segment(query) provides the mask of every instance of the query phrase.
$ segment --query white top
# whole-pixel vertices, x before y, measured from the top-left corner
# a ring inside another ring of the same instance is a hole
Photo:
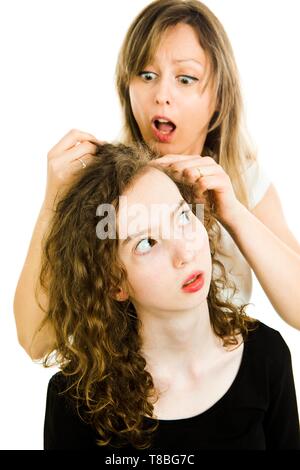
[[[252,291],[252,272],[249,265],[230,235],[222,225],[218,223],[221,229],[221,239],[220,241],[222,249],[226,252],[226,256],[219,254],[215,257],[224,264],[227,275],[235,284],[238,290],[232,298],[233,289],[226,289],[222,291],[222,298],[230,300],[234,303],[239,305],[249,303]],[[249,196],[250,210],[252,210],[262,199],[271,183],[262,166],[256,160],[249,165],[245,172],[245,180],[248,190]],[[218,267],[214,267],[214,276],[218,274]]]

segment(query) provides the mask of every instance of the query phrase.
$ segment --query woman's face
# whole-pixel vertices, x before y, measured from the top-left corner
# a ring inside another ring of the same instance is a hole
[[[215,101],[212,86],[212,79],[204,92],[203,86],[210,71],[210,67],[208,58],[201,46],[194,30],[191,26],[180,23],[173,27],[169,27],[163,34],[153,59],[152,63],[147,64],[143,70],[131,80],[129,90],[132,109],[135,118],[145,142],[161,155],[170,154],[201,154],[210,121],[215,109]]]
[[[207,231],[201,222],[190,210],[188,205],[183,199],[176,185],[166,174],[150,166],[146,173],[138,178],[132,187],[123,196],[118,215],[119,256],[126,269],[130,286],[129,296],[138,311],[145,311],[159,312],[187,310],[197,307],[207,299],[211,277],[211,258]],[[200,274],[195,281],[183,289],[183,285],[189,278]]]

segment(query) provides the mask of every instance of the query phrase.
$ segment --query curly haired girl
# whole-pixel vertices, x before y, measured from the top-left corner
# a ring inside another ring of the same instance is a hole
[[[44,242],[40,280],[49,300],[43,323],[48,323],[55,332],[55,341],[49,348],[44,364],[58,363],[61,370],[51,378],[48,389],[44,434],[45,449],[99,449],[105,454],[118,448],[126,451],[154,449],[240,449],[299,448],[299,430],[296,399],[289,349],[278,332],[247,316],[245,308],[224,300],[220,294],[229,285],[225,270],[216,257],[219,233],[213,208],[207,198],[202,222],[193,201],[192,186],[175,183],[157,162],[156,156],[143,149],[107,144],[99,148],[87,167],[61,195]],[[216,262],[220,276],[214,279],[212,267]]]

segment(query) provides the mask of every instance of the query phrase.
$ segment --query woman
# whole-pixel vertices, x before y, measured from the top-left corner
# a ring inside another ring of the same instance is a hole
[[[142,141],[161,155],[160,164],[168,167],[175,179],[193,185],[195,197],[201,202],[204,192],[209,191],[221,229],[219,257],[238,288],[233,300],[237,304],[248,303],[251,293],[251,267],[278,315],[293,327],[300,328],[298,279],[300,275],[300,246],[287,226],[276,190],[261,173],[254,156],[244,136],[242,121],[242,106],[238,76],[231,47],[221,24],[205,5],[197,1],[161,0],[152,3],[135,19],[128,32],[121,50],[117,70],[117,86],[124,114],[125,142]],[[42,305],[47,306],[47,293],[35,293],[41,254],[41,240],[52,216],[56,196],[79,169],[85,170],[99,142],[94,136],[78,131],[71,131],[48,153],[48,178],[45,199],[33,235],[29,250],[15,295],[14,310],[20,343],[32,358],[40,358],[48,351],[48,341],[54,333],[46,328],[39,331],[33,344],[32,339],[43,314],[37,303],[35,294]],[[233,293],[230,289],[223,291],[223,300],[230,299]],[[282,264],[286,267],[285,276],[280,275]]]
[[[44,434],[45,449],[99,449],[104,456],[120,447],[128,451],[144,449],[180,450],[187,449],[299,449],[299,424],[289,349],[279,333],[247,316],[243,308],[223,301],[219,294],[228,282],[222,265],[219,279],[212,280],[212,263],[220,264],[215,258],[216,233],[214,216],[207,201],[204,221],[205,227],[187,205],[190,189],[177,185],[147,156],[145,151],[122,146],[103,145],[96,156],[90,159],[89,166],[66,191],[58,204],[45,241],[45,249],[42,260],[41,285],[49,294],[49,304],[44,321],[52,325],[56,339],[52,349],[62,370],[51,378],[48,389]]]

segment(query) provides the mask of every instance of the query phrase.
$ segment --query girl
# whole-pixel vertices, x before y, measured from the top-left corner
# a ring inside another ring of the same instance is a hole
[[[237,71],[231,47],[222,25],[206,6],[195,0],[159,0],[149,4],[134,21],[129,29],[120,53],[117,69],[117,86],[124,115],[124,141],[129,142],[143,142],[161,155],[159,163],[170,171],[175,180],[193,185],[195,202],[202,202],[204,192],[209,191],[221,231],[217,257],[226,267],[228,274],[237,287],[235,294],[229,287],[221,293],[225,301],[230,299],[238,305],[249,302],[251,291],[251,273],[252,269],[274,308],[285,321],[296,328],[300,328],[298,280],[300,276],[300,246],[287,226],[276,190],[262,173],[246,140],[242,118],[242,104]],[[52,216],[56,197],[78,170],[85,171],[99,143],[94,136],[75,130],[66,135],[48,154],[48,179],[45,197],[15,294],[14,309],[19,341],[32,358],[42,358],[53,338],[53,332],[46,327],[35,333],[43,315],[38,303],[47,308],[47,293],[35,292],[41,257],[41,240]],[[285,265],[285,276],[281,275],[281,265]]]
[[[244,308],[222,300],[220,293],[228,283],[224,267],[215,259],[216,231],[215,219],[207,200],[204,225],[189,208],[190,188],[178,186],[149,158],[144,150],[136,150],[123,146],[106,145],[99,148],[98,154],[89,160],[89,166],[65,193],[58,204],[47,235],[42,260],[41,284],[48,293],[49,303],[44,322],[52,325],[55,333],[55,342],[50,349],[62,369],[49,380],[44,432],[44,449],[99,449],[104,456],[119,449],[132,455],[133,449],[157,450],[212,449],[299,449],[299,424],[289,349],[278,332],[246,316]],[[217,279],[212,279],[212,264],[218,264],[222,275]],[[50,356],[43,361],[45,366],[50,362]]]

